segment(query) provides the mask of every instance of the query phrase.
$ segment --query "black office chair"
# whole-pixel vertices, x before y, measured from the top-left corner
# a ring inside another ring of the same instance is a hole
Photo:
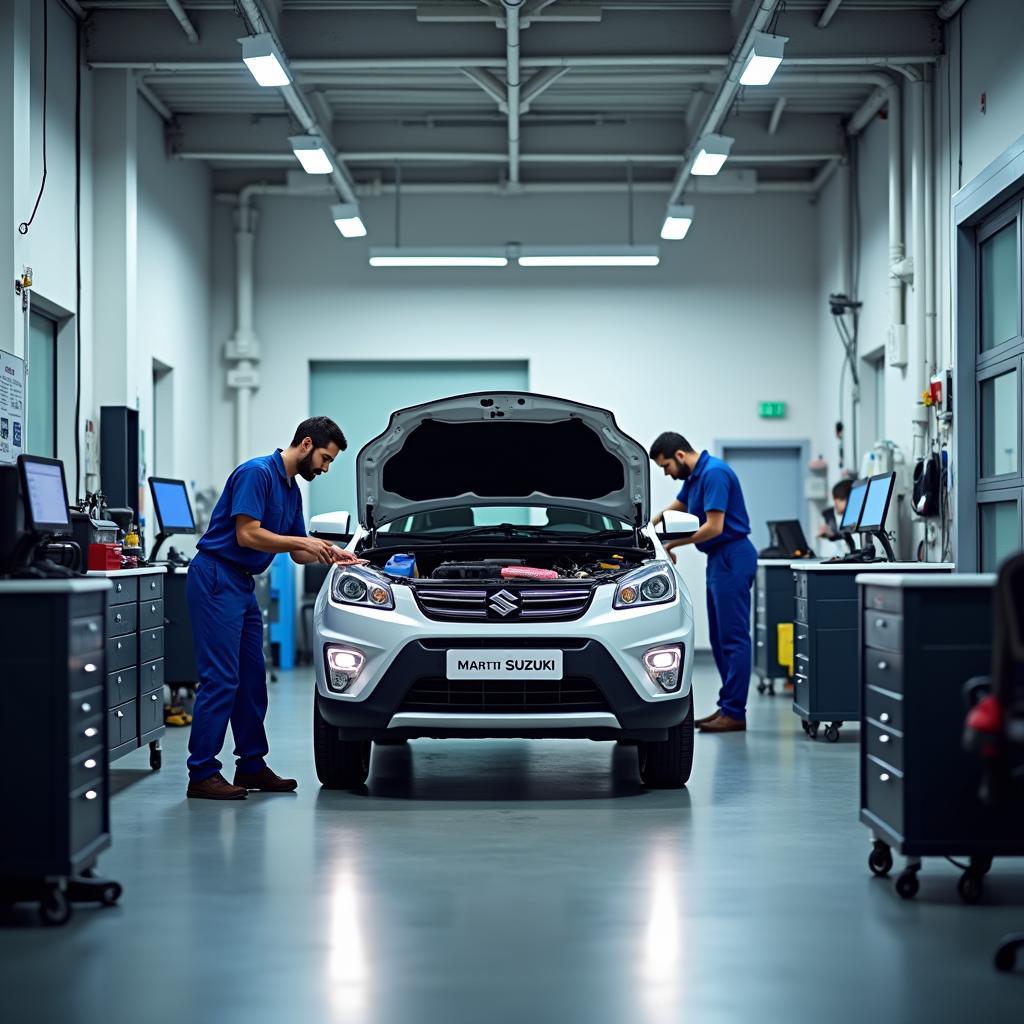
[[[308,663],[312,664],[313,658],[312,635],[312,614],[318,594],[330,570],[330,566],[317,563],[303,565],[303,590],[300,605],[300,620],[302,631],[303,649],[302,653],[304,658],[308,658]]]
[[[1024,767],[1021,763],[1021,751],[1024,747],[1024,552],[1010,558],[1000,567],[993,597],[994,626],[991,677],[972,679],[965,685],[970,708],[965,725],[965,744],[981,758],[984,769],[979,795],[982,802],[997,808],[1008,803],[1015,786],[1024,780]],[[1014,969],[1018,952],[1024,949],[1024,932],[1006,935],[995,953],[994,962],[998,970],[1008,972]]]

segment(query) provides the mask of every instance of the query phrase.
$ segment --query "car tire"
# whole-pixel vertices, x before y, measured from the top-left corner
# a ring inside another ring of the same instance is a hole
[[[372,745],[370,741],[344,741],[338,737],[338,730],[325,721],[314,697],[314,752],[316,773],[322,786],[329,789],[354,789],[362,786],[368,778]]]
[[[647,788],[662,789],[683,788],[691,775],[694,744],[694,710],[691,696],[688,710],[683,722],[669,729],[667,740],[658,742],[641,742],[638,747],[638,757],[641,780]]]

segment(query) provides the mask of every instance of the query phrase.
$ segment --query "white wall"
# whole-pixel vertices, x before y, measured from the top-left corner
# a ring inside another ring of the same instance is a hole
[[[322,199],[262,198],[256,257],[256,329],[263,347],[262,384],[254,402],[249,452],[256,454],[286,444],[296,423],[308,413],[308,369],[310,360],[487,358],[528,360],[532,391],[556,394],[613,409],[623,429],[647,444],[663,429],[680,429],[695,446],[709,446],[718,438],[808,438],[817,447],[815,272],[815,211],[804,196],[702,198],[699,217],[685,243],[662,245],[663,263],[658,269],[594,271],[561,270],[417,271],[370,270],[365,241],[343,241],[332,224]],[[464,241],[468,244],[624,241],[625,197],[496,199],[416,196],[402,200],[402,235],[404,244]],[[215,335],[219,346],[231,334],[231,217],[226,208],[217,213]],[[224,478],[232,467],[231,407],[220,403],[213,419],[215,477]],[[393,245],[392,200],[365,203],[372,244]],[[636,238],[656,239],[663,205],[660,197],[637,197]],[[698,609],[704,643],[704,557],[689,549],[681,558]],[[787,400],[787,420],[760,421],[758,400]],[[667,505],[677,489],[659,475],[654,482],[655,506]],[[344,402],[324,411],[345,426]],[[351,452],[340,469],[352,473]],[[216,372],[223,381],[223,363],[215,360]]]

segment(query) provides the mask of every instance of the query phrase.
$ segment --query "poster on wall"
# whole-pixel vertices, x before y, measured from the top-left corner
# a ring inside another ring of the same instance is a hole
[[[25,395],[24,361],[20,358],[0,350],[0,464],[14,464],[23,450],[24,438]]]

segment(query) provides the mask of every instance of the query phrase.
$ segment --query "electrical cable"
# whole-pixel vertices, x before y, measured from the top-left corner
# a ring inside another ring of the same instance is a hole
[[[40,187],[31,214],[27,220],[20,223],[18,227],[19,234],[23,235],[27,234],[33,222],[44,192],[47,178],[47,118],[48,96],[48,67],[49,45],[48,16],[49,0],[44,0],[43,7],[43,79],[42,102],[42,177]]]

